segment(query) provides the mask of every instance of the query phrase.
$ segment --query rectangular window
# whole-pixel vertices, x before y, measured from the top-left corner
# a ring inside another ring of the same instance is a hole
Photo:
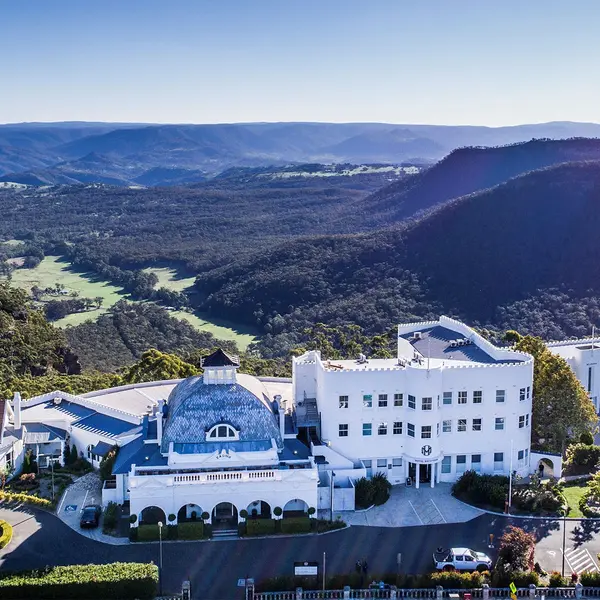
[[[378,468],[386,468],[387,466],[387,459],[383,458],[385,459],[377,459],[377,463],[376,463]]]
[[[342,409],[347,409],[349,404],[349,400],[348,396],[339,396],[339,408]]]
[[[499,403],[504,403],[505,401],[505,390],[496,390],[496,402]]]
[[[471,458],[471,466],[472,470],[476,472],[480,472],[481,468],[481,455],[479,454],[473,454]]]
[[[526,388],[520,388],[519,396],[520,400],[520,401],[524,401],[526,398]]]
[[[518,453],[518,459],[519,461],[523,460],[524,456],[524,450],[519,450]]]
[[[482,419],[480,418],[475,418],[477,419],[473,419],[472,427],[473,431],[481,431],[482,429]]]
[[[467,402],[467,391],[459,391],[458,394],[458,404],[466,404]]]
[[[366,477],[368,478],[372,476],[372,460],[364,460],[362,461],[365,467],[366,471]]]
[[[339,424],[339,437],[348,437],[348,424]]]
[[[465,432],[467,429],[467,419],[458,419],[457,431],[460,432]]]
[[[423,397],[422,400],[422,410],[432,410],[432,398],[430,397]]]
[[[443,392],[443,404],[446,405],[451,405],[452,403],[452,392]]]
[[[394,396],[394,406],[397,407],[402,407],[403,405],[403,394],[401,393],[395,393]]]
[[[439,421],[436,425],[436,434],[439,438],[440,432],[440,425]]]
[[[451,456],[444,456],[442,460],[441,472],[444,473],[450,473],[451,471]]]
[[[411,395],[408,395],[408,407],[414,409],[416,409],[416,400],[415,396]]]
[[[407,435],[414,438],[415,436],[415,428],[414,424],[408,423],[407,424]]]
[[[587,389],[588,393],[591,393],[592,389],[592,379],[593,367],[590,366],[588,369],[588,376]]]
[[[495,452],[494,455],[494,471],[502,471],[504,470],[503,461],[504,459],[503,452]]]
[[[387,407],[388,403],[388,398],[387,394],[379,394],[378,401],[378,406],[381,407]]]
[[[387,423],[383,422],[379,424],[378,429],[378,435],[387,435]]]
[[[393,434],[396,435],[401,435],[402,433],[402,422],[394,422],[393,427]]]
[[[452,431],[452,421],[450,420],[444,420],[442,423],[442,432],[447,433],[451,433]]]
[[[460,473],[464,473],[466,469],[466,455],[457,455],[456,460],[456,470],[457,474]]]
[[[496,419],[495,417],[495,430],[504,430],[504,425],[505,419],[501,417],[497,417]]]
[[[431,426],[422,426],[421,429],[421,438],[424,439],[430,439],[431,437]]]
[[[524,428],[529,426],[529,414],[525,415],[523,415],[519,416],[519,428]]]
[[[372,395],[363,395],[363,407],[366,408],[372,408]]]
[[[403,465],[402,458],[393,458],[392,461],[392,465],[394,468],[399,467],[400,467]]]
[[[527,391],[526,396],[528,400],[530,397],[530,393],[531,389],[529,385],[527,388]]]
[[[476,404],[481,404],[482,402],[482,397],[483,393],[481,390],[477,390],[473,392],[473,403]]]
[[[363,423],[362,428],[363,436],[371,436],[372,434],[372,424],[370,423]]]

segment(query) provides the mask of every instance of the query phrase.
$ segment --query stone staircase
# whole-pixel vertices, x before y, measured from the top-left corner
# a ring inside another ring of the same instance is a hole
[[[214,529],[212,533],[212,540],[227,539],[235,539],[239,538],[237,529]]]

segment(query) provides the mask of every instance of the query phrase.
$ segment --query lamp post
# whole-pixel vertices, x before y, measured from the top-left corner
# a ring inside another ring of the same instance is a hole
[[[335,472],[331,471],[330,484],[330,522],[333,522],[333,511],[334,501],[333,497],[334,491],[334,482]]]
[[[159,594],[162,595],[162,568],[163,564],[162,547],[162,529],[163,525],[162,521],[158,521],[159,535]]]
[[[513,441],[511,438],[510,455],[509,480],[509,487],[508,510],[509,515],[512,504],[512,490],[513,468]]]
[[[563,532],[562,553],[562,569],[561,573],[562,577],[564,577],[565,569],[565,556],[566,534],[566,512],[564,516],[563,514]]]

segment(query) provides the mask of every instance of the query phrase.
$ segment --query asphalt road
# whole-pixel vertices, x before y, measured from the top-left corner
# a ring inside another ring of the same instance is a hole
[[[431,569],[432,553],[439,546],[466,546],[495,555],[495,550],[488,548],[490,532],[497,538],[508,524],[516,524],[535,534],[537,541],[536,558],[546,570],[560,570],[562,562],[562,520],[514,519],[484,515],[466,523],[399,528],[354,527],[318,536],[197,542],[163,542],[163,592],[179,592],[183,580],[190,579],[195,598],[210,600],[227,600],[243,597],[242,590],[236,587],[238,578],[252,577],[256,579],[292,573],[294,561],[311,560],[322,561],[324,551],[327,557],[327,572],[331,574],[351,572],[357,560],[367,559],[372,573],[395,571],[397,567],[397,554],[401,554],[401,569],[405,572],[423,572]],[[0,509],[0,516],[14,524],[14,539],[0,554],[0,567],[4,570],[18,570],[54,565],[129,561],[158,562],[159,550],[157,543],[114,546],[103,544],[79,535],[51,514],[36,510],[26,513]],[[567,521],[567,553],[574,565],[597,569],[596,555],[600,550],[600,523],[585,520],[581,523]],[[566,560],[566,574],[571,573],[570,561]]]

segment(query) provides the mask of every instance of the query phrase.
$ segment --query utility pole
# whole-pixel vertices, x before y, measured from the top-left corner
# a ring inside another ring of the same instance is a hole
[[[162,532],[163,524],[160,520],[158,523],[159,535],[159,594],[162,595],[162,573],[163,564],[162,541]]]

